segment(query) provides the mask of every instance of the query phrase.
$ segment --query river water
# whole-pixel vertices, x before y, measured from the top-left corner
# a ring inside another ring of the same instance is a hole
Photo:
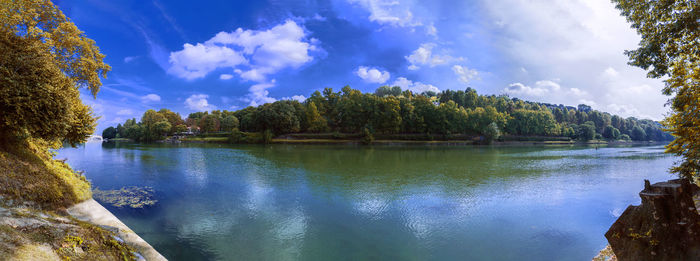
[[[106,207],[166,257],[172,260],[589,260],[607,244],[603,234],[629,204],[639,204],[638,192],[643,188],[643,178],[655,182],[673,178],[667,171],[676,158],[664,154],[662,146],[646,146],[601,148],[572,146],[556,147],[403,146],[262,145],[88,143],[84,147],[60,149],[57,158],[68,158],[68,162],[75,170],[83,170],[94,186],[103,189],[117,189],[127,186],[149,186],[154,188],[157,206],[137,210]]]

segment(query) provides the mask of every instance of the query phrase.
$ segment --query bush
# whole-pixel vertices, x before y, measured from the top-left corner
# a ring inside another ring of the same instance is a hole
[[[268,144],[272,142],[273,136],[273,134],[271,130],[267,129],[266,130],[262,132],[262,141],[264,144]]]
[[[363,136],[362,141],[364,144],[371,144],[374,140],[373,134],[372,134],[368,128],[364,128],[363,132]]]
[[[483,135],[486,143],[489,144],[500,137],[500,131],[496,123],[492,122],[483,130]]]

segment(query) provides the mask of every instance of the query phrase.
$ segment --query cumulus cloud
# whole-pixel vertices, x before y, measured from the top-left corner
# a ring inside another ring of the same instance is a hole
[[[416,70],[420,68],[420,66],[426,66],[433,67],[439,65],[443,65],[455,60],[461,60],[455,58],[448,55],[443,55],[435,54],[432,49],[436,47],[436,44],[432,43],[425,43],[420,45],[420,47],[404,58],[410,63],[408,70]]]
[[[413,27],[422,25],[422,23],[415,20],[409,6],[401,4],[401,2],[397,0],[348,0],[349,3],[357,5],[366,10],[370,14],[368,18],[371,21],[383,25],[402,27]]]
[[[141,97],[141,101],[145,103],[154,102],[158,102],[162,99],[161,98],[159,95],[155,94],[148,94],[146,95]]]
[[[318,39],[308,38],[305,29],[292,20],[286,20],[285,22],[266,30],[253,30],[239,28],[231,32],[220,32],[203,43],[185,44],[183,50],[170,53],[170,62],[171,66],[168,72],[178,77],[190,80],[201,78],[216,70],[224,70],[228,69],[244,80],[255,82],[249,89],[249,94],[244,99],[253,105],[276,101],[269,94],[268,89],[275,86],[275,79],[269,78],[281,70],[289,68],[298,68],[313,61],[313,52],[321,52]],[[224,80],[232,79],[234,75],[230,73],[219,74],[219,79]],[[313,19],[323,19],[319,15]]]
[[[467,84],[472,80],[478,77],[478,71],[474,70],[475,69],[470,69],[465,66],[458,65],[454,65],[452,68],[453,72],[458,76],[458,80],[463,83]]]
[[[519,82],[513,83],[501,91],[503,93],[513,97],[540,102],[559,103],[563,103],[569,105],[574,105],[582,103],[593,105],[597,104],[586,99],[589,98],[588,93],[577,88],[565,88],[555,81],[549,80],[536,81],[532,87]]]
[[[307,39],[304,29],[292,20],[288,20],[282,24],[273,27],[267,30],[246,30],[239,28],[232,32],[220,32],[206,42],[193,45],[189,43],[185,44],[183,50],[170,53],[170,60],[171,66],[168,72],[180,78],[191,79],[203,78],[209,73],[217,69],[228,68],[237,73],[244,79],[255,81],[264,81],[267,76],[285,68],[296,68],[313,60],[313,58],[309,53],[318,49],[318,41],[314,39]]]
[[[378,83],[380,84],[386,82],[390,77],[390,73],[387,71],[382,71],[378,69],[374,68],[370,68],[365,66],[359,66],[355,72],[356,75],[361,78],[366,82],[373,83]]]
[[[186,43],[183,50],[171,53],[169,61],[172,65],[168,71],[170,74],[190,80],[204,77],[210,72],[220,68],[234,68],[240,65],[248,62],[241,54],[226,46],[206,45],[199,43],[195,45]]]
[[[422,93],[428,91],[439,92],[438,88],[430,84],[426,84],[419,82],[414,82],[404,77],[399,77],[390,85],[393,86],[398,86],[402,88],[404,90],[409,90],[415,93]]]
[[[204,94],[193,94],[186,99],[184,104],[186,108],[197,111],[208,111],[213,110],[217,107],[209,103],[208,100],[207,100],[209,96]]]
[[[266,90],[275,86],[275,82],[274,80],[268,83],[261,83],[253,85],[249,89],[249,94],[242,100],[249,102],[249,106],[258,106],[267,103],[271,103],[276,101],[276,99],[272,97],[269,97],[269,91]]]
[[[295,100],[300,102],[304,102],[306,99],[306,97],[302,95],[294,95],[290,97],[283,97],[282,100]]]

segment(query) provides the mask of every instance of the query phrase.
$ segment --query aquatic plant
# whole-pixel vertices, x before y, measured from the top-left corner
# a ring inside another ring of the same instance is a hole
[[[93,197],[102,203],[111,205],[119,208],[126,207],[138,209],[152,206],[156,204],[157,200],[153,199],[154,189],[148,186],[144,187],[130,186],[131,187],[126,187],[116,190],[101,190],[96,187],[93,191]]]

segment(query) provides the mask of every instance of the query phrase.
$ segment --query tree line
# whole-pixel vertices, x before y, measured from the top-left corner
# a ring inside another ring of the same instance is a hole
[[[303,102],[292,100],[283,100],[234,111],[195,112],[182,119],[180,115],[167,109],[146,111],[139,123],[134,119],[127,120],[123,125],[107,128],[103,134],[105,138],[118,137],[129,138],[138,141],[153,141],[178,133],[189,131],[200,133],[233,132],[256,132],[274,136],[295,133],[361,133],[366,135],[383,134],[420,134],[448,139],[454,135],[482,136],[487,140],[495,139],[502,135],[523,136],[567,137],[583,141],[596,139],[648,141],[673,140],[672,136],[663,131],[659,123],[651,120],[642,120],[632,117],[626,118],[595,110],[583,103],[577,107],[531,102],[509,97],[505,95],[479,95],[474,89],[468,88],[463,91],[446,90],[439,93],[427,92],[416,94],[398,87],[381,86],[373,93],[363,93],[347,86],[336,92],[331,88],[315,92]]]

